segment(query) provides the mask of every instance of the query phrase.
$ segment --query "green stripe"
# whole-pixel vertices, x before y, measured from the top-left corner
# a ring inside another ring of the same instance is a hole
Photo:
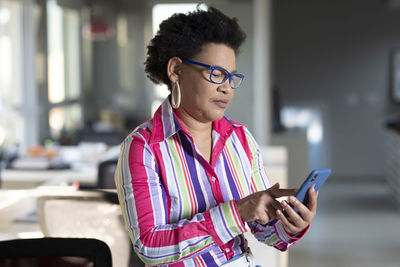
[[[276,234],[274,234],[274,235],[270,237],[270,238],[265,241],[265,245],[266,244],[270,246],[275,243],[279,240]]]
[[[229,153],[236,170],[237,177],[241,185],[241,188],[244,194],[244,197],[249,195],[250,193],[250,188],[248,188],[247,183],[248,180],[245,175],[244,171],[242,167],[240,158],[238,154],[236,152],[232,143],[232,142],[231,138],[226,144],[228,148],[228,151],[231,152],[231,151],[234,153]],[[247,157],[244,159],[247,160]]]
[[[234,235],[239,234],[241,233],[239,227],[236,223],[233,212],[230,207],[230,203],[228,202],[224,203],[219,206],[222,208],[222,213],[223,211],[224,218],[227,223],[229,229]]]
[[[185,178],[183,168],[183,164],[180,159],[178,151],[175,146],[173,138],[168,138],[167,141],[170,152],[173,162],[173,167],[175,171],[176,179],[178,182],[177,188],[178,187],[180,191],[180,197],[179,197],[182,202],[182,214],[181,218],[189,218],[191,213],[191,207],[189,194],[186,182],[185,183]]]
[[[182,258],[199,251],[201,249],[213,243],[214,243],[214,241],[211,236],[210,237],[201,242],[197,245],[196,246],[190,247],[185,250],[181,252],[181,254],[163,258],[162,259],[152,260],[154,259],[149,259],[139,254],[139,251],[135,246],[134,249],[137,255],[141,258],[144,263],[153,265],[157,265],[162,264],[166,262],[171,262],[176,261]]]
[[[261,191],[266,189],[268,188],[264,188],[264,186],[262,182],[262,176],[260,176],[258,167],[257,156],[257,149],[249,136],[246,136],[251,152],[253,156],[252,163],[252,169],[254,180],[256,184],[256,191]]]

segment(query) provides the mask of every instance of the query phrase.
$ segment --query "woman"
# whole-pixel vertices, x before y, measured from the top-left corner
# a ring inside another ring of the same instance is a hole
[[[175,14],[160,25],[160,30],[150,43],[145,68],[149,78],[156,83],[167,84],[172,94],[161,105],[152,119],[135,129],[122,144],[116,179],[119,196],[125,219],[136,252],[147,265],[176,266],[254,266],[254,261],[243,237],[246,222],[258,240],[283,251],[287,249],[304,234],[316,213],[317,193],[309,191],[310,204],[306,207],[292,196],[288,198],[300,212],[301,216],[294,211],[286,201],[278,202],[276,198],[293,195],[296,190],[280,189],[278,183],[271,187],[265,173],[259,149],[251,134],[245,126],[224,117],[224,113],[244,76],[236,72],[236,54],[245,37],[236,20],[229,18],[216,9],[210,7],[209,11],[198,10],[188,14]],[[282,214],[283,208],[288,212],[288,218]]]

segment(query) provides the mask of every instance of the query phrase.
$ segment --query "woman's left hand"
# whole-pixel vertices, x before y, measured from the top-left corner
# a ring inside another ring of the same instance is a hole
[[[316,214],[317,208],[317,202],[318,192],[315,192],[314,187],[311,187],[308,192],[309,202],[307,206],[300,202],[296,197],[290,195],[289,199],[290,203],[299,210],[300,216],[284,199],[281,204],[288,214],[288,219],[279,209],[277,212],[277,216],[282,222],[284,226],[286,231],[292,234],[296,234],[304,230],[310,225]]]

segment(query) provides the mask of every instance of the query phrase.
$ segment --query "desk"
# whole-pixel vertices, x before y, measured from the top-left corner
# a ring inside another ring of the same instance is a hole
[[[39,224],[35,218],[22,220],[20,219],[36,211],[36,201],[38,190],[36,189],[27,189],[25,190],[0,190],[0,240],[15,239],[27,237],[38,237],[43,236],[40,230]],[[29,233],[34,235],[24,236],[24,234]]]
[[[78,182],[84,185],[95,185],[97,181],[97,165],[93,164],[76,170],[72,169],[62,170],[25,170],[5,169],[1,171],[1,180],[3,189],[22,189],[33,188],[44,184],[51,185],[55,185],[63,183],[69,183]]]
[[[21,238],[36,238],[43,237],[43,233],[41,231],[36,214],[37,210],[37,198],[42,195],[57,195],[61,196],[67,194],[78,194],[86,196],[90,196],[91,192],[82,192],[76,191],[76,188],[72,186],[44,186],[33,189],[4,190],[0,190],[0,240],[16,239]],[[114,190],[106,190],[112,192]]]

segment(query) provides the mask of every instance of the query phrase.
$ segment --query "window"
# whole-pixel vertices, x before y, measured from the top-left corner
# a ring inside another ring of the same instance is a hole
[[[82,123],[82,111],[79,102],[81,91],[81,74],[80,51],[80,15],[78,10],[70,9],[64,7],[60,7],[55,0],[49,0],[47,3],[47,30],[48,34],[47,38],[48,54],[48,101],[50,106],[49,115],[50,137],[57,140],[63,130],[70,131],[78,129]]]
[[[21,105],[22,79],[22,64],[21,60],[22,50],[22,25],[22,6],[19,2],[13,1],[2,1],[0,4],[0,88],[0,146],[10,146],[23,143],[23,118],[20,112]]]

